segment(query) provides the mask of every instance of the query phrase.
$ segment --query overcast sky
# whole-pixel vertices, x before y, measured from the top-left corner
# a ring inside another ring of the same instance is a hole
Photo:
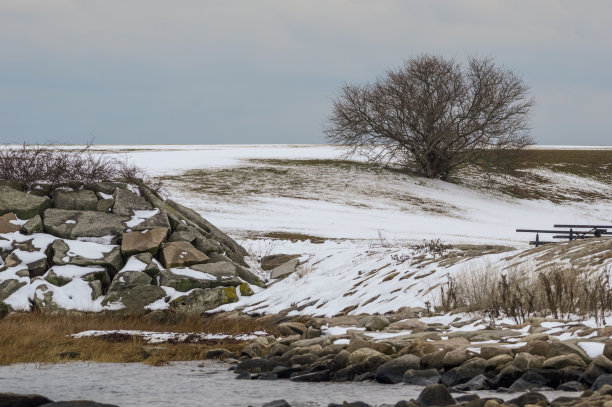
[[[0,141],[84,143],[93,136],[97,144],[160,143],[324,143],[321,130],[334,98],[343,82],[367,83],[416,53],[436,53],[463,61],[467,55],[495,57],[496,61],[523,74],[537,103],[533,113],[533,136],[539,144],[612,145],[612,2],[608,0],[512,0],[398,1],[372,0],[215,0],[0,0]]]

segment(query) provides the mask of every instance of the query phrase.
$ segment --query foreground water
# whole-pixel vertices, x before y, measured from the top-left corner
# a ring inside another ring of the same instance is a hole
[[[327,406],[328,403],[359,400],[375,405],[416,398],[423,388],[417,386],[397,385],[384,385],[370,382],[328,383],[295,383],[287,380],[269,381],[255,380],[251,381],[235,380],[233,372],[227,370],[227,365],[214,362],[181,362],[162,367],[154,367],[137,363],[124,364],[75,362],[63,364],[23,364],[0,367],[0,392],[35,393],[43,395],[53,400],[92,399],[99,402],[115,404],[123,407],[136,406],[166,406],[170,405],[191,406],[260,406],[266,402],[278,399],[285,399],[295,407]],[[480,397],[493,396],[507,398],[517,397],[519,394],[502,394],[483,392]],[[545,394],[551,399],[561,395],[577,395],[577,393],[550,392]]]

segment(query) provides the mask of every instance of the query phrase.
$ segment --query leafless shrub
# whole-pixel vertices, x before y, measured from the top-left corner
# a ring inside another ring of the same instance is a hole
[[[60,149],[47,145],[29,145],[24,143],[21,147],[6,145],[0,145],[0,180],[9,180],[19,182],[28,190],[37,184],[45,184],[52,189],[61,185],[76,182],[89,183],[110,180],[122,180],[129,183],[143,181],[158,194],[162,188],[161,181],[148,178],[143,170],[123,159],[102,152],[98,153],[91,152],[91,143],[77,150]]]
[[[490,318],[509,317],[521,324],[528,318],[535,315],[551,315],[555,318],[567,318],[573,315],[594,318],[601,323],[605,323],[606,313],[612,311],[612,282],[610,278],[612,267],[593,273],[584,273],[575,269],[551,268],[533,275],[526,269],[515,269],[502,273],[488,266],[477,269],[472,269],[454,277],[449,276],[447,282],[440,287],[440,307],[446,312],[459,309],[469,312],[480,313]]]
[[[380,230],[378,230],[378,235],[377,239],[376,239],[369,244],[369,249],[378,248],[389,248],[393,246],[392,242],[391,242],[384,236]]]
[[[299,279],[303,278],[308,275],[312,273],[315,269],[313,265],[307,264],[300,264],[297,268],[296,270],[296,274]]]
[[[410,248],[418,252],[420,252],[434,255],[435,256],[440,256],[444,254],[448,250],[452,249],[452,245],[443,243],[439,238],[437,239],[425,240],[421,243],[411,245]]]

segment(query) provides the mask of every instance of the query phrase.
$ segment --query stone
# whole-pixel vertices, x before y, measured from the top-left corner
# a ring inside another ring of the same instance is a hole
[[[592,385],[591,388],[592,390],[597,391],[598,390],[605,385],[612,385],[612,374],[601,374],[595,381]]]
[[[241,355],[245,355],[249,357],[250,358],[259,357],[263,356],[263,351],[261,347],[256,343],[249,343],[242,349],[241,354]]]
[[[428,325],[421,321],[415,318],[412,319],[402,320],[390,323],[387,327],[387,329],[392,330],[400,330],[423,331],[427,329]]]
[[[130,256],[130,255],[142,252],[148,252],[154,255],[158,252],[159,248],[166,238],[169,229],[163,228],[158,228],[140,232],[131,232],[123,233],[121,247],[121,251],[124,256]]]
[[[393,384],[402,382],[404,374],[407,370],[413,370],[420,369],[421,365],[421,360],[418,356],[412,355],[404,355],[386,362],[377,369],[375,377],[375,381],[382,383],[389,383]]]
[[[44,396],[33,394],[24,395],[11,393],[0,393],[0,406],[4,406],[7,407],[11,406],[18,407],[34,407],[41,406],[45,404],[52,403],[52,401]]]
[[[10,233],[17,232],[21,230],[21,226],[17,222],[18,219],[14,213],[10,212],[0,216],[0,233]]]
[[[581,383],[577,381],[570,381],[560,384],[557,388],[557,390],[562,391],[581,392],[585,390],[585,386]]]
[[[55,265],[66,265],[68,264],[80,266],[101,266],[108,267],[112,274],[121,269],[123,265],[123,260],[119,246],[102,245],[90,242],[75,242],[77,248],[85,248],[81,251],[84,255],[89,251],[85,249],[90,248],[96,252],[101,254],[101,257],[94,255],[90,257],[75,255],[70,246],[73,242],[56,239],[51,246],[52,252],[52,260]]]
[[[514,361],[514,359],[512,356],[505,354],[501,354],[491,358],[486,361],[485,366],[485,370],[495,370],[499,371],[501,369]]]
[[[95,192],[105,194],[100,196],[103,198],[107,198],[109,195],[113,195],[116,189],[126,189],[127,185],[125,183],[110,181],[104,181],[100,182],[92,183],[85,184],[84,188],[91,190]]]
[[[127,228],[126,222],[131,218],[95,211],[83,211],[67,210],[51,208],[44,211],[43,224],[45,232],[61,238],[71,239],[75,240],[80,237],[120,236]]]
[[[513,362],[514,365],[519,368],[525,370],[535,368],[541,368],[543,363],[544,359],[543,357],[530,354],[531,353],[522,352],[517,354]]]
[[[198,264],[191,266],[192,269],[204,273],[220,278],[235,277],[239,277],[235,264],[230,261],[225,261],[223,262]]]
[[[31,278],[43,275],[48,268],[47,261],[47,255],[43,252],[33,251],[35,252],[24,251],[20,249],[16,249],[5,258],[5,264],[9,267],[20,265],[27,267]]]
[[[87,282],[100,281],[104,288],[108,288],[110,284],[110,278],[104,267],[85,267],[75,266],[80,268],[80,273],[75,273],[75,267],[70,266],[70,269],[68,274],[62,272],[63,266],[54,266],[46,272],[43,277],[46,281],[58,287],[64,286],[69,283],[75,278],[79,278]]]
[[[466,383],[475,377],[484,373],[484,365],[479,367],[461,366],[455,367],[445,372],[441,379],[441,383],[449,387],[451,387]]]
[[[101,212],[103,212],[107,213],[112,211],[112,207],[114,206],[114,199],[99,199],[97,203],[95,210]]]
[[[381,361],[380,365],[390,360],[390,357],[370,348],[361,348],[351,353],[349,357],[349,364],[352,365],[361,363],[371,359]]]
[[[158,274],[159,280],[159,284],[162,286],[171,287],[177,290],[177,291],[186,292],[195,288],[212,288],[222,286],[231,287],[239,286],[242,282],[241,280],[235,277],[216,278],[213,276],[190,269],[174,268],[170,270],[163,270]]]
[[[501,370],[501,372],[492,379],[491,378],[491,383],[494,388],[503,387],[508,387],[517,380],[523,375],[524,371],[520,369],[513,365],[509,365]]]
[[[520,392],[546,387],[547,383],[546,379],[541,375],[535,372],[529,372],[529,371],[525,373],[510,386],[510,390],[515,391],[522,391]]]
[[[422,358],[424,355],[437,352],[438,348],[434,345],[430,343],[424,341],[418,340],[414,340],[408,345],[404,347],[398,352],[398,356],[401,356],[405,354],[413,354]]]
[[[2,215],[13,212],[19,219],[29,219],[37,215],[41,215],[45,209],[50,208],[52,203],[50,199],[22,192],[5,185],[0,185],[0,215]]]
[[[452,397],[445,385],[439,384],[433,384],[427,386],[419,395],[416,402],[422,406],[442,406],[455,405],[456,403]]]
[[[491,384],[486,376],[482,374],[478,374],[465,383],[455,386],[456,390],[467,391],[475,391],[488,390],[491,388]]]
[[[111,284],[109,288],[109,293],[114,292],[120,293],[131,289],[140,286],[146,286],[151,285],[153,279],[149,275],[143,272],[137,271],[122,271],[116,275]]]
[[[234,257],[232,260],[236,261],[243,266],[247,266],[244,261],[243,257],[248,255],[248,253],[245,249],[232,239],[194,211],[181,205],[174,201],[169,199],[165,203],[170,207],[176,211],[182,216],[195,224],[207,232],[211,234],[213,239],[224,245],[233,253],[238,256],[230,256],[230,258]]]
[[[139,285],[132,288],[118,291],[109,291],[102,302],[102,305],[111,305],[124,306],[119,311],[126,312],[132,314],[141,314],[147,311],[145,307],[167,296],[166,293],[161,287],[153,285]]]
[[[377,351],[384,354],[389,355],[396,353],[394,347],[388,343],[384,342],[376,342],[357,338],[351,340],[347,350],[352,353],[356,350],[363,348],[369,348]]]
[[[276,400],[266,403],[263,404],[262,407],[291,407],[291,406],[286,400],[282,399],[278,400]]]
[[[545,360],[542,367],[552,369],[560,369],[571,366],[585,367],[587,366],[583,359],[576,354],[572,353],[569,354],[561,355],[550,358]]]
[[[15,292],[19,289],[27,284],[25,281],[14,279],[8,279],[0,282],[0,304],[9,297]]]
[[[222,360],[227,358],[230,357],[235,357],[234,353],[233,353],[226,349],[222,348],[215,348],[217,349],[212,349],[207,351],[205,355],[206,359],[218,359]]]
[[[519,407],[524,407],[528,405],[548,405],[548,400],[543,394],[535,392],[528,392],[516,398],[512,399],[507,402],[509,404],[513,404]]]
[[[276,279],[283,278],[293,273],[297,270],[297,266],[299,265],[299,259],[293,259],[275,268],[270,271],[270,279]]]
[[[208,259],[207,255],[201,252],[187,242],[167,242],[162,244],[162,252],[161,257],[165,267],[167,268],[178,267],[186,267],[200,263],[204,263]]]
[[[36,215],[30,219],[25,223],[22,226],[23,231],[28,235],[37,233],[41,233],[44,231],[42,217],[41,219],[40,215]]]
[[[383,316],[374,315],[363,318],[359,322],[359,326],[365,327],[366,331],[380,331],[386,328],[390,324],[388,320]]]
[[[151,204],[146,199],[126,189],[116,189],[113,194],[114,204],[112,211],[114,214],[122,216],[133,216],[135,212],[133,211],[142,210],[152,210],[153,208]]]
[[[299,258],[301,256],[298,254],[292,254],[294,255],[286,254],[278,254],[274,255],[265,256],[261,258],[261,269],[268,271],[273,269],[284,264],[293,259]]]
[[[145,264],[145,268],[141,271],[154,278],[160,271],[160,266],[157,262],[153,257],[151,253],[145,252],[136,254],[131,257]],[[128,262],[129,264],[129,259]]]
[[[591,360],[587,355],[582,348],[581,348],[574,343],[568,342],[555,341],[550,343],[550,348],[549,352],[545,357],[549,358],[562,355],[571,354],[575,354],[587,364],[590,363]]]
[[[321,370],[323,371],[318,371],[310,373],[299,375],[294,376],[290,378],[291,381],[296,382],[318,382],[329,381],[331,378],[331,374],[329,370]]]
[[[166,213],[162,212],[159,212],[140,223],[132,228],[133,231],[142,231],[150,229],[164,228],[171,231],[171,226]]]
[[[57,189],[53,192],[53,206],[58,209],[75,210],[86,210],[95,211],[97,208],[98,200],[96,194],[90,190],[84,189],[77,191],[66,191]]]
[[[240,297],[241,296],[250,296],[254,295],[254,293],[248,283],[241,283],[239,286]]]
[[[445,354],[442,360],[442,363],[445,369],[450,369],[458,366],[462,364],[475,356],[475,354],[465,349],[458,349],[449,352]]]
[[[440,382],[441,376],[436,369],[425,369],[421,370],[409,369],[404,373],[403,377],[403,381],[405,384],[423,386],[427,386],[431,384],[436,384]]]
[[[539,356],[546,357],[550,352],[550,346],[551,346],[549,342],[539,341],[534,341],[528,343],[524,346],[518,349],[518,352],[524,352]]]
[[[198,315],[202,313],[218,307],[224,304],[236,302],[238,299],[234,287],[222,287],[224,288],[195,289],[187,295],[179,297],[170,303],[170,307],[177,312],[188,314],[196,314]]]
[[[485,359],[490,359],[496,356],[502,355],[513,356],[514,354],[510,348],[504,348],[496,346],[484,346],[480,348],[480,356]]]

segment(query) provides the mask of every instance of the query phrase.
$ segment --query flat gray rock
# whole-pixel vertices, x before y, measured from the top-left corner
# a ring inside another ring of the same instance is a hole
[[[160,286],[172,287],[178,291],[186,292],[195,288],[212,288],[222,286],[239,286],[242,282],[238,277],[217,277],[188,268],[177,268],[169,270],[163,270],[158,274]]]
[[[295,272],[299,263],[299,259],[294,258],[278,266],[271,270],[270,274],[270,278],[275,279],[282,278],[287,276]]]
[[[30,219],[36,215],[40,215],[44,210],[50,207],[52,203],[50,199],[22,192],[5,185],[0,185],[0,216],[13,211],[19,219]]]
[[[132,216],[136,210],[152,210],[153,208],[151,204],[142,197],[126,189],[116,189],[113,195],[115,202],[112,211],[114,214],[122,216]]]
[[[86,189],[76,191],[70,191],[56,190],[53,195],[53,206],[58,209],[79,210],[96,210],[98,200],[94,192]]]
[[[226,287],[222,288],[196,289],[192,291],[187,295],[177,298],[170,303],[170,307],[177,312],[188,314],[200,314],[225,304],[238,301],[238,299],[234,287]]]
[[[80,266],[102,266],[107,267],[113,271],[118,271],[123,266],[123,260],[119,246],[113,246],[99,245],[95,243],[83,242],[78,242],[79,245],[85,247],[89,246],[96,249],[95,252],[101,252],[103,256],[89,256],[86,254],[87,250],[83,250],[83,253],[75,254],[71,252],[68,244],[61,239],[57,239],[52,243],[53,259],[53,263],[57,265],[65,265],[70,264]]]
[[[44,211],[43,224],[45,232],[63,238],[72,239],[76,239],[80,237],[88,237],[117,236],[121,235],[127,228],[126,222],[130,220],[130,217],[95,211],[85,211],[67,210],[51,208]]]

